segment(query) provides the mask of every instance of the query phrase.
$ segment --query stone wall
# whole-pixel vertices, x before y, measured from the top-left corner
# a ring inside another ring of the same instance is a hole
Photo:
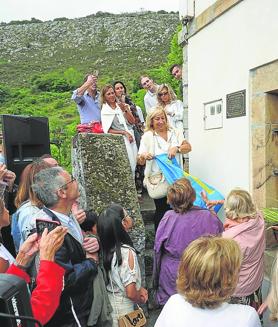
[[[145,245],[145,229],[140,210],[134,181],[132,175],[123,138],[121,135],[105,134],[95,134],[83,133],[75,136],[73,140],[72,151],[73,174],[81,185],[81,208],[92,209],[98,214],[112,202],[122,205],[130,214],[134,221],[134,227],[131,233],[131,237],[137,250],[141,252],[140,259],[142,271],[144,268],[142,257],[144,253]]]
[[[278,201],[278,126],[278,60],[250,70],[250,92],[251,114],[251,135],[252,145],[251,149],[252,159],[252,186],[254,199],[259,208],[270,207],[278,207]]]

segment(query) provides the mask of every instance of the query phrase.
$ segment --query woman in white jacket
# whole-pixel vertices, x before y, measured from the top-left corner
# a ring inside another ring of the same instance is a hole
[[[133,176],[135,176],[136,160],[138,150],[136,144],[133,129],[132,127],[135,122],[135,119],[132,113],[128,104],[116,102],[116,96],[112,85],[107,85],[102,88],[101,94],[101,101],[102,105],[101,114],[101,120],[104,133],[109,133],[114,134],[123,135],[132,172]]]

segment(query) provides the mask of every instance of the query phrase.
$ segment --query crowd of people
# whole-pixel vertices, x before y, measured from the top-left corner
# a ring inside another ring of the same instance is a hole
[[[97,74],[88,74],[79,88],[73,92],[72,99],[76,102],[82,123],[100,122],[105,133],[123,135],[132,173],[136,181],[141,180],[149,195],[154,201],[156,210],[154,216],[155,234],[153,267],[153,287],[157,304],[162,310],[155,324],[155,327],[211,326],[261,327],[263,311],[269,306],[272,320],[278,320],[278,266],[277,259],[274,267],[272,289],[264,303],[261,290],[264,275],[263,258],[265,246],[265,230],[263,216],[257,209],[250,194],[243,189],[234,189],[227,196],[224,204],[226,217],[223,224],[211,208],[217,203],[208,203],[208,209],[195,206],[196,193],[189,180],[182,178],[169,185],[156,161],[155,157],[165,153],[170,160],[175,159],[183,168],[183,155],[191,151],[191,146],[185,138],[183,131],[183,107],[170,86],[166,84],[158,85],[148,76],[142,76],[140,80],[142,87],[147,91],[144,99],[147,116],[145,121],[141,109],[132,102],[122,81],[116,81],[111,85],[105,85],[99,93],[97,87]],[[0,273],[14,274],[22,278],[28,283],[31,295],[30,300],[34,317],[47,327],[119,326],[118,319],[132,312],[137,305],[148,303],[148,291],[143,285],[137,251],[129,234],[133,226],[133,219],[121,204],[111,203],[98,216],[92,209],[85,211],[79,205],[79,189],[77,180],[60,166],[56,160],[47,154],[27,165],[21,174],[18,188],[14,184],[15,174],[7,169],[4,159],[0,165],[0,229],[10,224],[7,196],[13,199],[15,210],[11,214],[11,230],[14,246],[10,251],[0,241]],[[170,71],[175,78],[181,79],[181,66],[173,65]],[[39,229],[39,222],[45,223],[47,228]],[[137,191],[142,192],[142,184],[138,183]]]
[[[94,122],[101,123],[104,133],[123,135],[132,173],[135,178],[138,196],[142,194],[142,185],[144,176],[143,169],[137,161],[138,150],[140,154],[141,139],[144,132],[145,120],[141,108],[135,104],[128,95],[126,85],[121,81],[117,80],[112,84],[107,84],[98,92],[97,84],[98,76],[94,73],[85,75],[83,83],[79,88],[73,91],[72,100],[76,102],[80,118],[81,124],[88,124]],[[140,76],[140,85],[146,90],[144,101],[145,109],[148,116],[156,109],[163,109],[167,116],[167,123],[165,127],[167,131],[171,129],[171,133],[179,133],[179,143],[174,144],[179,147],[184,139],[183,134],[183,117],[184,113],[182,101],[178,100],[171,86],[166,84],[158,85],[148,76]],[[166,134],[162,136],[166,142],[170,141]],[[180,79],[181,75],[172,73],[175,78]],[[175,71],[179,66],[176,65],[173,69]]]

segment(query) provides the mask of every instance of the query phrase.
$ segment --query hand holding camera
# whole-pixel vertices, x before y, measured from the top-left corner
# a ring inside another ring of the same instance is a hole
[[[64,241],[64,238],[67,233],[68,229],[67,228],[62,226],[59,226],[53,230],[49,232],[45,229],[42,234],[39,244],[40,254],[40,259],[43,260],[54,261],[54,258],[57,251],[62,245]]]
[[[93,75],[89,75],[87,79],[87,83],[92,86],[95,85],[96,85],[97,79],[97,77]]]

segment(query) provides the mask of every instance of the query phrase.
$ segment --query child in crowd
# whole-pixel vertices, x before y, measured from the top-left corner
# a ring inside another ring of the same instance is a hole
[[[98,242],[99,240],[99,239],[97,235],[97,229],[98,215],[92,210],[87,210],[86,212],[85,210],[86,217],[85,219],[80,225],[84,238],[87,237],[92,237],[97,238]]]
[[[98,215],[92,210],[87,210],[86,212],[85,210],[86,217],[84,221],[80,226],[82,230],[86,235],[87,236],[97,236],[97,229]]]
[[[261,290],[264,272],[264,268],[263,259],[265,247],[265,239],[264,220],[262,214],[257,209],[250,195],[247,191],[240,189],[234,189],[229,194],[224,204],[226,216],[224,227],[223,237],[235,240],[239,244],[242,255],[242,263],[240,268],[238,284],[231,298],[230,303],[233,303],[249,305],[253,307],[257,310],[262,303],[262,295]]]

